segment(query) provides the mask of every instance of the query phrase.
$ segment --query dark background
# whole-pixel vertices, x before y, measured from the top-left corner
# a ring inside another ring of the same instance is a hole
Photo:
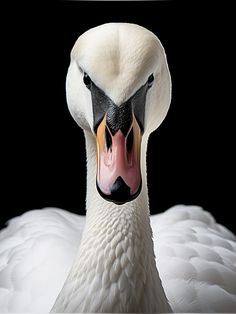
[[[208,8],[201,2],[184,3],[179,1],[133,2],[59,2],[9,5],[1,13],[6,19],[1,27],[1,51],[3,55],[1,65],[2,86],[1,109],[1,155],[4,159],[1,163],[1,226],[10,218],[32,209],[50,206],[62,208],[85,215],[85,155],[83,133],[69,115],[65,98],[65,78],[69,61],[70,51],[75,41],[80,34],[90,28],[106,22],[132,22],[142,25],[157,34],[165,48],[172,77],[173,93],[171,108],[165,121],[150,139],[148,154],[148,175],[151,213],[161,212],[176,204],[193,204],[202,206],[213,214],[217,220],[236,233],[236,227],[234,221],[234,198],[233,151],[235,143],[233,138],[234,116],[232,109],[235,105],[233,93],[234,89],[231,76],[234,56],[232,52],[234,37],[231,13],[234,9],[227,4],[212,3]]]

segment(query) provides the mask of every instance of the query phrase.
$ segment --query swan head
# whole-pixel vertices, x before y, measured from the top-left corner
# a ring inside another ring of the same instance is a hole
[[[160,125],[167,113],[170,104],[171,94],[171,81],[164,49],[156,36],[148,30],[138,25],[125,23],[108,23],[91,29],[82,34],[75,43],[71,53],[71,60],[67,75],[66,86],[67,103],[71,114],[80,127],[86,131],[92,133],[97,143],[97,175],[96,182],[98,191],[105,200],[120,204],[133,200],[139,195],[142,184],[140,161],[142,138],[147,137]]]

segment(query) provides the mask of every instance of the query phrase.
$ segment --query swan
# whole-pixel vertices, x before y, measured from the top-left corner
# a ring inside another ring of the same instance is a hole
[[[0,312],[7,312],[139,312],[236,312],[236,238],[229,230],[215,221],[211,214],[196,206],[177,205],[162,213],[150,217],[149,212],[146,171],[146,153],[149,135],[159,126],[166,116],[171,101],[171,80],[164,49],[156,36],[150,31],[138,25],[126,23],[109,23],[98,26],[87,31],[80,36],[73,47],[66,82],[67,103],[72,117],[83,130],[85,136],[87,157],[87,177],[86,218],[57,208],[48,208],[32,210],[10,220],[7,227],[0,232]]]

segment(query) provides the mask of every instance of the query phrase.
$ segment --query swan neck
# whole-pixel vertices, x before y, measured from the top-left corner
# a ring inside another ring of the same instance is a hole
[[[147,141],[144,140],[141,159],[142,165],[143,186],[140,195],[133,201],[122,205],[118,205],[103,200],[96,189],[96,145],[94,136],[85,132],[87,156],[87,196],[86,203],[87,209],[86,222],[77,257],[61,292],[53,308],[53,312],[63,312],[118,313],[148,313],[172,312],[166,298],[156,267],[149,213],[146,180],[146,171],[145,158]]]

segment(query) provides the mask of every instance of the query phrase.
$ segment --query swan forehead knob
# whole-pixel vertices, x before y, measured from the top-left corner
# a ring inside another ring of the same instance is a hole
[[[145,83],[150,74],[158,72],[163,56],[163,49],[158,39],[153,33],[142,27],[134,24],[122,23],[109,23],[91,29],[80,36],[74,46],[71,53],[71,60],[75,61],[80,69],[88,74],[96,85],[100,87],[112,100],[117,106],[126,101],[139,87]]]

